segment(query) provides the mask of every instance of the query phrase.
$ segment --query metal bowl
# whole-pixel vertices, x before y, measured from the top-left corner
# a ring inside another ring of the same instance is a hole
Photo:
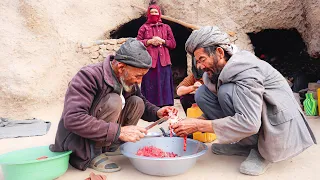
[[[153,138],[145,138],[135,143],[129,142],[122,144],[120,148],[121,152],[124,156],[128,157],[130,161],[136,169],[143,173],[150,175],[159,176],[172,176],[181,174],[185,172],[195,165],[197,158],[204,154],[209,149],[205,144],[195,140],[187,139],[187,150],[183,152],[183,138],[177,137],[171,137],[173,138],[165,137],[155,137]],[[136,153],[139,149],[146,146],[154,146],[163,150],[167,152],[173,152],[179,156],[175,158],[155,158],[149,157],[137,156]]]
[[[148,132],[145,136],[144,138],[157,137],[161,137],[162,135],[162,133],[158,132]]]

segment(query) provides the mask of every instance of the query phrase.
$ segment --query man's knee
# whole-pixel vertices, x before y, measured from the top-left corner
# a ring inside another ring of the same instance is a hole
[[[137,96],[132,96],[130,97],[125,101],[127,101],[126,104],[129,105],[135,109],[138,110],[144,111],[145,108],[144,101],[142,100],[143,99]]]
[[[223,85],[219,87],[218,94],[218,99],[219,103],[221,106],[222,107],[228,106],[229,108],[232,104],[233,106],[233,99],[232,101],[233,92],[235,84],[231,83],[227,83],[229,84],[223,84]]]
[[[106,96],[108,96],[104,103],[103,107],[102,107],[103,109],[108,111],[111,112],[121,112],[122,102],[121,98],[118,94],[114,93],[111,93]]]

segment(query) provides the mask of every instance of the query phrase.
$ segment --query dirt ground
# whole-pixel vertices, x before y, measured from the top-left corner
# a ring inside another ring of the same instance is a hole
[[[302,180],[316,180],[320,179],[318,160],[320,159],[320,146],[316,145],[312,146],[301,154],[289,160],[273,164],[265,174],[257,177],[247,176],[240,173],[239,168],[241,162],[245,160],[245,157],[230,156],[214,155],[210,150],[211,144],[207,144],[209,149],[206,154],[199,158],[195,166],[184,174],[171,177],[156,177],[143,174],[138,171],[134,168],[126,157],[122,156],[115,156],[111,158],[122,167],[121,171],[114,173],[105,173],[108,180],[131,179],[147,180],[158,179],[166,179],[175,180],[180,179],[189,180],[205,180],[209,179],[222,180],[272,180]],[[48,109],[41,109],[34,112],[35,117],[51,121],[52,125],[48,133],[44,136],[31,137],[11,139],[6,139],[0,140],[0,154],[15,150],[37,146],[49,145],[54,142],[55,135],[62,110],[62,105],[49,107]],[[86,171],[80,171],[70,166],[65,174],[57,179],[62,180],[79,180],[84,179],[89,176],[90,172],[100,173],[88,168]],[[320,117],[309,117],[308,121],[317,139],[320,140]],[[182,118],[185,116],[181,106],[176,100],[175,106],[179,109],[179,114]],[[148,122],[140,120],[139,125],[146,126]],[[3,180],[2,172],[0,172],[0,179]],[[157,131],[157,127],[152,130]],[[166,127],[166,124],[161,125]]]

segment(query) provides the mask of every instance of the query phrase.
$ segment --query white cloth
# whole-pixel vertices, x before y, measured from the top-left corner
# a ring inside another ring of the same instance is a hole
[[[122,87],[120,94],[120,95],[122,102],[122,110],[124,108],[125,104],[125,99],[122,93],[123,92],[123,88]]]
[[[236,45],[232,44],[231,43],[228,37],[228,34],[222,31],[216,26],[205,26],[203,27],[202,27],[198,30],[193,31],[192,33],[187,40],[185,44],[185,48],[186,50],[189,54],[193,54],[196,49],[205,47],[214,46],[219,46],[225,50],[228,54],[232,56],[234,54],[239,51]]]

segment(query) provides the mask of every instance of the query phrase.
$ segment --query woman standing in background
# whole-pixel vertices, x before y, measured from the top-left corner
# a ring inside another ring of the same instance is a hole
[[[168,105],[173,105],[173,82],[170,57],[169,50],[176,48],[176,43],[171,29],[169,25],[162,23],[161,18],[161,11],[159,6],[155,5],[149,5],[147,13],[147,22],[140,27],[137,38],[139,40],[145,45],[149,53],[152,58],[152,66],[149,70],[147,74],[143,78],[141,88],[142,93],[146,98],[150,102],[160,107]]]

